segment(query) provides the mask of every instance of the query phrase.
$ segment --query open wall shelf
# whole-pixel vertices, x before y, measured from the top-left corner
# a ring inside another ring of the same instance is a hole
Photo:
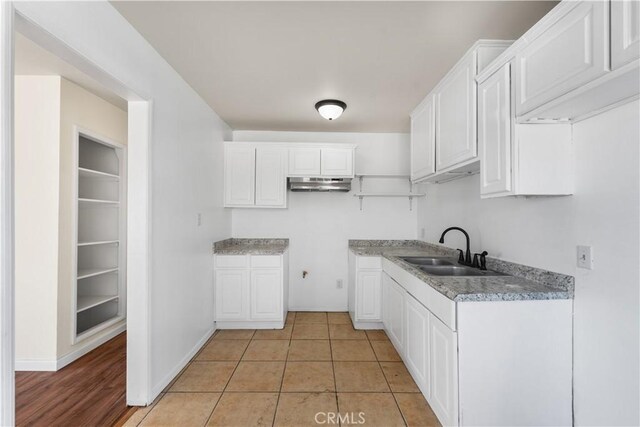
[[[125,317],[125,276],[126,246],[121,243],[126,242],[125,229],[125,207],[122,201],[126,200],[125,152],[125,147],[78,131],[77,207],[76,279],[74,296],[75,318],[74,338],[76,342],[88,337]]]
[[[360,210],[363,211],[363,199],[371,197],[376,198],[408,198],[409,204],[409,210],[412,211],[413,207],[413,199],[417,197],[425,197],[427,194],[413,192],[413,184],[409,175],[381,174],[356,174],[356,176],[359,180],[359,192],[354,193],[354,197],[358,197],[360,204]],[[363,191],[364,178],[385,179],[403,179],[407,181],[408,185],[408,192],[367,192]]]

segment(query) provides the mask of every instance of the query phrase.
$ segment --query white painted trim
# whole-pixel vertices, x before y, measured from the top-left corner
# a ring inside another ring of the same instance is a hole
[[[315,306],[313,307],[289,307],[287,311],[300,312],[348,312],[348,307],[340,308],[336,308],[335,306],[329,307],[319,307]]]
[[[286,321],[230,321],[218,320],[216,323],[217,329],[279,329],[283,329]]]
[[[14,11],[12,2],[0,1],[0,26],[0,41],[3,55],[13,52],[13,18],[19,31],[44,48],[83,72],[109,90],[129,101],[128,114],[128,157],[127,170],[129,190],[127,196],[127,233],[128,237],[127,266],[127,317],[128,321],[127,358],[127,403],[131,405],[146,406],[151,400],[150,371],[150,340],[149,323],[151,247],[150,210],[150,181],[151,161],[150,154],[151,104],[129,87],[68,45],[55,34],[50,33],[37,23],[38,5],[27,2],[18,3],[18,11]],[[7,354],[7,361],[0,359],[2,364],[0,396],[1,400],[0,425],[12,425],[14,418],[13,335],[14,327],[12,319],[10,324],[2,323],[1,355]],[[2,262],[10,261],[13,254],[13,225],[12,218],[13,206],[5,205],[5,194],[12,194],[13,182],[0,176],[0,190],[3,198],[0,207],[3,231],[8,230],[0,236],[2,245]],[[3,58],[0,62],[1,78],[11,78],[10,82],[0,83],[0,105],[1,119],[10,126],[0,129],[2,135],[12,129],[13,89],[13,61]],[[13,318],[13,272],[2,267],[0,271],[2,279],[2,304],[10,304],[11,310],[1,307],[2,316]],[[0,137],[0,164],[3,175],[11,176],[12,158],[4,158],[5,149],[11,153],[13,138],[11,133]],[[5,208],[10,216],[4,217]],[[136,249],[132,255],[131,248]]]
[[[380,330],[384,329],[384,324],[380,321],[371,322],[371,321],[366,322],[360,321],[355,321],[355,322],[352,320],[353,325],[354,329],[363,330]]]
[[[14,199],[13,194],[14,186],[13,175],[13,99],[14,77],[13,50],[13,29],[14,7],[11,1],[1,1],[0,6],[0,192],[0,335],[2,340],[0,344],[0,425],[5,426],[15,425],[15,384],[14,363],[15,359],[14,288]]]
[[[216,331],[216,327],[215,326],[207,332],[196,344],[182,360],[161,380],[159,384],[154,387],[151,391],[151,395],[155,396],[159,395],[184,368],[188,363],[206,343]],[[149,405],[151,402],[148,402]]]
[[[127,351],[127,405],[147,406],[156,395],[151,390],[151,333],[150,329],[151,315],[151,219],[151,141],[152,102],[138,101],[128,103],[128,139],[129,143],[128,158],[127,227],[128,231],[127,258],[127,316],[128,328]]]
[[[122,324],[108,333],[95,340],[84,342],[81,346],[70,353],[56,360],[16,360],[15,365],[15,371],[55,371],[59,370],[83,356],[115,337],[126,330],[126,324]]]

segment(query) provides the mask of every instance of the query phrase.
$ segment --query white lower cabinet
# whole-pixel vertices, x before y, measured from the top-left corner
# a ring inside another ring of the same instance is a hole
[[[353,324],[356,329],[375,329],[380,328],[382,321],[382,258],[378,256],[359,256],[350,251],[349,256],[349,280],[348,287],[349,311]]]
[[[385,288],[385,296],[384,301],[386,318],[384,324],[385,329],[391,340],[400,354],[404,354],[404,324],[405,302],[405,297],[406,291],[392,279],[384,273],[383,278],[383,285]]]
[[[248,314],[249,276],[247,269],[225,269],[216,271],[215,278],[215,285],[216,289],[215,296],[216,319],[221,320],[241,320],[246,318]]]
[[[572,425],[572,300],[499,301],[461,302],[456,303],[454,316],[459,319],[449,326],[433,313],[439,313],[437,304],[423,292],[423,286],[385,267],[382,282],[383,307],[382,314],[384,328],[404,362],[409,372],[442,425],[449,426],[510,425]]]
[[[430,313],[429,318],[429,335],[428,340],[430,344],[429,353],[429,369],[431,373],[430,390],[430,398],[429,402],[433,410],[443,425],[458,425],[458,380],[457,376],[458,364],[458,357],[457,334],[450,329],[436,317]]]
[[[286,300],[287,290],[286,269],[288,253],[280,255],[215,255],[215,266],[215,319],[220,329],[231,328],[274,328],[283,326],[286,316]]]
[[[407,294],[406,301],[406,333],[405,360],[407,367],[421,391],[429,398],[431,395],[430,382],[431,382],[429,358],[430,352],[430,315],[428,310],[416,300],[411,295]]]
[[[256,320],[278,320],[282,315],[282,273],[280,269],[253,269],[251,272],[250,292],[251,298],[251,303],[250,318]]]

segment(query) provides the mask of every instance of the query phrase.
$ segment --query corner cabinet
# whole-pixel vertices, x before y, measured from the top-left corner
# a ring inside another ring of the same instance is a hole
[[[287,315],[288,276],[288,251],[281,255],[214,255],[214,271],[215,319],[217,323],[217,327],[222,329],[261,328],[270,329],[283,327]]]
[[[349,281],[348,285],[349,311],[353,324],[356,329],[381,329],[383,318],[382,307],[382,257],[378,256],[358,256],[349,250]]]

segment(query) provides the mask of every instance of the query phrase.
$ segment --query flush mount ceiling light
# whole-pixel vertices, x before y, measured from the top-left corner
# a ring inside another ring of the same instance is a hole
[[[324,118],[331,121],[340,117],[343,112],[346,108],[346,103],[339,100],[328,99],[326,100],[322,100],[316,103],[315,107],[319,114]]]

